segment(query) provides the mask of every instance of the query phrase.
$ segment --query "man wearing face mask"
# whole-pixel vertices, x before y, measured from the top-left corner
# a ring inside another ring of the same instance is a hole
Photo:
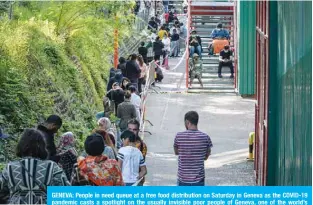
[[[194,30],[193,30],[189,39],[190,56],[191,58],[196,51],[201,59],[202,58],[201,53],[202,53],[202,49],[201,40],[200,36],[198,36],[196,31]]]
[[[231,51],[229,46],[227,45],[223,47],[225,48],[220,52],[219,62],[218,73],[218,77],[221,78],[222,78],[221,71],[222,71],[222,67],[225,66],[230,68],[231,74],[230,78],[234,78],[234,74],[233,63],[233,56],[232,51]]]
[[[61,127],[62,125],[62,120],[59,116],[55,115],[50,115],[44,123],[40,125],[38,125],[37,129],[43,132],[44,134],[46,144],[46,148],[48,152],[48,159],[54,161],[58,163],[59,159],[60,161],[60,156],[57,156],[56,148],[54,140],[54,137],[55,135]]]
[[[208,158],[211,153],[211,149],[213,146],[211,139],[208,135],[198,130],[198,126],[199,116],[197,112],[193,111],[190,111],[185,114],[184,120],[185,122],[186,131],[177,133],[174,142],[174,151],[176,156],[177,154],[179,158],[178,163],[178,186],[205,186],[205,178],[204,161],[208,159]]]

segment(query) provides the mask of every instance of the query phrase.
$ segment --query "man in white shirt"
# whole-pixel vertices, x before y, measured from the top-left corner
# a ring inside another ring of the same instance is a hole
[[[135,87],[134,86],[130,86],[129,88],[131,93],[131,100],[130,100],[133,105],[135,106],[136,110],[137,118],[136,118],[140,123],[141,113],[140,115],[141,104],[141,100],[140,96],[137,95],[136,92],[137,91]]]
[[[123,147],[119,149],[118,156],[118,163],[122,171],[123,180],[126,186],[131,186],[133,185],[141,179],[147,174],[147,170],[146,166],[145,161],[141,152],[136,146],[135,141],[136,143],[136,137],[134,133],[128,130],[126,130],[121,134],[121,138],[123,142]]]

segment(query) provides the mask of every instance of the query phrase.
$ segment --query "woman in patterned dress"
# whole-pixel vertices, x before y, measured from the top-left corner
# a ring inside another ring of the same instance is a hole
[[[63,170],[53,161],[47,160],[48,154],[43,134],[41,131],[34,129],[26,129],[23,134],[17,146],[17,156],[21,158],[15,161],[9,162],[3,171],[0,176],[0,200],[6,197],[8,198],[7,202],[10,204],[47,204],[47,186],[71,186]]]

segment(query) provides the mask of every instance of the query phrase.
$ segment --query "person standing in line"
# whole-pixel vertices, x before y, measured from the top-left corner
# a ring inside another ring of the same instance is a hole
[[[140,77],[138,81],[138,91],[140,95],[142,92],[142,84],[144,84],[144,82],[147,70],[147,66],[145,62],[144,61],[143,56],[140,55],[139,54],[137,59],[140,70],[141,70]]]
[[[170,56],[173,57],[178,57],[179,53],[179,49],[178,51],[179,47],[179,34],[178,34],[176,29],[173,29],[173,35],[171,37],[171,47],[170,45],[171,51]]]
[[[3,201],[7,204],[47,204],[47,190],[48,186],[71,186],[66,175],[60,167],[54,162],[50,160],[47,160],[48,154],[46,147],[44,136],[44,133],[36,129],[25,129],[16,147],[16,154],[19,159],[17,159],[8,163],[0,174],[0,201]]]
[[[153,43],[154,58],[157,62],[158,61],[160,60],[160,56],[164,53],[163,52],[164,45],[160,39],[159,35],[158,38],[157,36],[155,42],[153,42]]]
[[[161,27],[158,33],[158,35],[160,40],[163,40],[164,35],[166,34],[167,36],[167,32],[165,26],[164,25],[162,26]]]
[[[134,86],[130,86],[131,98],[131,100],[130,100],[133,105],[134,105],[136,109],[137,116],[136,120],[137,119],[139,122],[141,117],[140,111],[141,101],[140,95],[139,97],[136,93],[137,91],[135,87]]]
[[[127,75],[126,74],[126,59],[124,57],[120,57],[119,59],[119,63],[117,67],[118,68],[116,69],[121,71],[123,76]],[[111,90],[111,87],[110,88]]]
[[[131,60],[126,63],[126,76],[137,89],[138,85],[138,82],[140,75],[141,70],[140,69],[138,64],[136,60],[137,60],[137,54],[132,54],[131,56]]]
[[[138,49],[138,51],[139,55],[137,56],[141,55],[143,59],[144,63],[145,63],[149,62],[147,60],[147,56],[148,50],[146,46],[145,47],[145,42],[141,42],[141,45]]]
[[[76,149],[75,148],[75,137],[73,133],[71,132],[66,132],[61,136],[58,147],[57,148],[57,155],[59,155],[60,156],[59,165],[64,171],[69,181],[71,180],[71,176],[73,169],[74,166],[77,161],[78,153]]]
[[[134,133],[128,130],[126,130],[121,134],[121,138],[123,142],[123,147],[120,148],[118,154],[118,164],[122,171],[123,180],[124,180],[126,186],[131,186],[141,179],[147,174],[147,170],[144,157],[140,151],[136,146],[135,141],[136,141],[136,137]]]
[[[141,152],[145,160],[147,152],[147,147],[146,145],[140,137],[139,135],[140,127],[140,122],[135,119],[131,119],[133,120],[128,121],[127,129],[135,134],[136,138],[136,146]]]
[[[110,159],[105,155],[103,154],[105,147],[105,143],[102,136],[96,133],[94,133],[86,138],[84,145],[85,151],[87,155],[86,157],[79,157],[74,167],[74,172],[73,170],[71,182],[73,186],[124,186],[122,174],[117,162],[115,159]]]
[[[48,159],[58,163],[60,159],[60,155],[59,157],[57,154],[56,146],[54,140],[55,135],[61,127],[62,125],[62,120],[59,116],[55,115],[50,115],[44,123],[40,125],[36,128],[42,132],[43,132],[46,143],[46,148],[48,152]]]
[[[175,138],[174,143],[174,149],[175,155],[178,155],[178,186],[205,186],[205,178],[204,161],[207,160],[211,153],[211,149],[213,146],[211,139],[208,135],[198,130],[198,126],[199,116],[197,112],[193,111],[190,111],[185,114],[184,120],[185,122],[186,131],[178,132]]]
[[[168,65],[168,61],[166,64],[167,57],[168,59],[168,54],[169,54],[171,49],[170,47],[171,43],[170,39],[169,39],[167,34],[164,34],[164,36],[162,42],[164,44],[163,53],[163,60],[162,64],[163,66],[167,66]]]
[[[125,92],[123,90],[119,85],[117,82],[113,84],[112,88],[108,93],[107,91],[106,97],[110,99],[110,100],[114,102],[114,110],[116,116],[117,112],[118,105],[122,103],[123,101],[124,103],[124,96]]]
[[[125,98],[124,102],[118,105],[117,112],[117,117],[120,118],[120,122],[119,125],[121,132],[122,132],[127,129],[127,123],[128,121],[137,117],[136,110],[135,106],[130,102],[131,95],[130,91],[126,91],[125,94]]]

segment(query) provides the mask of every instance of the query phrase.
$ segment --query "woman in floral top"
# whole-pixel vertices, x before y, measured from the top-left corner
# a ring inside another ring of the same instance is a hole
[[[118,166],[116,160],[108,159],[108,156],[102,155],[105,146],[104,141],[102,136],[96,133],[88,136],[85,142],[85,150],[88,155],[87,157],[79,157],[72,176],[72,185],[81,185],[104,186],[124,186],[124,184],[120,168]]]

